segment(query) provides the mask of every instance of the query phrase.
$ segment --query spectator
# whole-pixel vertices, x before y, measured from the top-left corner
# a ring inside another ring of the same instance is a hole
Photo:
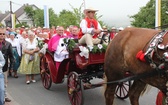
[[[87,8],[89,9],[85,9],[84,11],[86,18],[81,21],[80,26],[81,29],[80,30],[79,39],[79,43],[82,44],[87,44],[87,46],[93,46],[93,44],[99,44],[101,40],[98,38],[98,35],[101,33],[102,29],[99,23],[95,18],[94,20],[95,14],[98,10],[96,10],[92,8]]]
[[[56,28],[57,27],[53,26],[52,27],[50,30],[50,35],[51,35],[49,39],[55,34],[56,34]]]
[[[14,36],[18,39],[22,38],[21,37],[20,30],[16,30],[16,36]]]
[[[15,37],[14,33],[10,33],[10,37],[8,41],[12,44],[12,48],[14,59],[13,70],[14,71],[10,71],[12,77],[12,72],[14,73],[13,77],[16,78],[18,78],[17,71],[19,67],[20,63],[21,51],[19,40],[16,38]]]
[[[0,29],[0,33],[2,33],[0,36],[0,50],[4,56],[5,60],[5,65],[3,66],[3,70],[2,68],[5,78],[5,102],[10,102],[11,100],[7,97],[6,90],[8,81],[7,77],[8,73],[8,67],[9,67],[9,71],[12,71],[13,69],[13,65],[14,59],[12,51],[12,47],[11,43],[5,40],[5,37],[6,39],[4,32],[5,34],[5,29],[1,28]],[[8,59],[10,61],[10,65],[8,66]]]
[[[119,32],[125,29],[123,27],[119,27],[118,30]]]
[[[19,41],[22,48],[23,43],[25,43],[28,36],[26,31],[23,31],[20,38],[19,37]],[[22,50],[21,49],[21,51],[22,51]]]
[[[110,39],[109,40],[110,34],[109,36],[108,28],[105,26],[103,26],[103,31],[104,31],[102,36],[101,37],[101,42],[100,42],[102,45],[103,41],[107,43],[109,43]]]
[[[5,91],[4,86],[4,77],[2,69],[5,63],[5,60],[1,51],[0,52],[0,105],[4,105],[4,97],[5,99],[4,94]],[[3,33],[0,33],[1,36]]]
[[[115,36],[117,34],[116,29],[117,28],[113,27],[111,29],[110,37],[111,41]]]
[[[68,36],[69,38],[74,39],[78,39],[78,36],[79,30],[77,26],[73,26],[71,30],[72,30],[70,34]]]
[[[24,44],[23,42],[22,50],[22,54],[23,52],[21,62],[19,69],[19,73],[27,75],[26,76],[26,84],[30,84],[30,80],[31,82],[36,82],[35,77],[34,79],[34,74],[39,74],[40,72],[40,58],[38,54],[39,48],[36,46],[38,46],[38,42],[35,38],[35,33],[31,32],[33,31],[28,31],[28,38]],[[30,79],[31,76],[31,80]]]
[[[21,26],[20,31],[20,33],[21,35],[24,30],[25,32],[25,26]]]

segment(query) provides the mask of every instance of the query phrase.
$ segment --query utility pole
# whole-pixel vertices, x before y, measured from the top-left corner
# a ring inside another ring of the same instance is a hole
[[[12,10],[12,1],[10,1],[10,13],[12,14],[13,13]]]
[[[161,0],[155,0],[155,27],[157,27],[156,29],[160,29],[158,27],[161,26]]]
[[[19,22],[20,25],[20,22],[14,13],[13,14],[12,7],[12,1],[10,1],[10,18],[11,28],[15,28],[16,20]]]
[[[10,1],[10,26],[12,29],[13,24],[12,26],[12,1]]]

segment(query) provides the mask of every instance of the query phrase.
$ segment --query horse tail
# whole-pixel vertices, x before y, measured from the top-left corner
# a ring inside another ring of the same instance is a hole
[[[152,86],[147,84],[146,85],[144,89],[141,93],[141,97],[144,93],[147,93],[151,90]]]

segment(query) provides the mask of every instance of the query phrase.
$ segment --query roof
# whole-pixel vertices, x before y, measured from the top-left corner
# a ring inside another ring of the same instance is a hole
[[[32,7],[39,8],[33,4],[34,5],[24,4],[24,5],[14,12],[14,13],[16,16],[16,18],[20,17],[24,12],[25,14],[24,8],[27,6],[31,6]],[[9,21],[10,20],[10,16],[7,16],[9,17],[5,19],[5,21]]]
[[[8,11],[6,12],[4,13],[6,14],[0,14],[0,22],[7,16],[8,16],[10,12]]]

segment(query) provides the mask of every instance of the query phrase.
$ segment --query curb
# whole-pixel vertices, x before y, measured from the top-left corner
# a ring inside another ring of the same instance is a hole
[[[11,99],[11,102],[5,102],[5,105],[21,105],[19,104],[13,99],[9,93],[7,93],[8,98]]]

